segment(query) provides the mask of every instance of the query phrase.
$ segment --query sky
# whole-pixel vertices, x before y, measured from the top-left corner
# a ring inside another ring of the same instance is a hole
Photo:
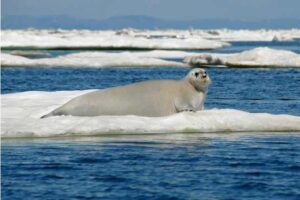
[[[95,19],[100,20],[115,16],[126,15],[143,15],[155,17],[163,19],[181,20],[204,19],[220,19],[243,20],[255,20],[276,19],[289,18],[300,19],[300,0],[2,0],[1,6],[2,16],[13,15],[28,15],[32,16],[53,15],[65,15],[82,19]]]

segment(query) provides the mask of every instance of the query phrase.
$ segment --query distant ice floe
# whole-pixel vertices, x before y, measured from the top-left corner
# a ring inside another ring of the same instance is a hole
[[[293,41],[300,40],[300,29],[284,29],[280,30],[278,29],[274,30],[266,29],[251,30],[243,29],[238,30],[226,29],[213,29],[209,30],[205,29],[199,29],[177,30],[144,30],[132,29],[124,29],[116,32],[116,34],[121,35],[125,35],[135,37],[152,39],[155,38],[171,38],[184,39],[192,37],[201,37],[205,39],[213,40],[217,41],[234,42],[240,41],[241,42],[267,42],[276,41],[274,42],[281,41]]]
[[[187,49],[191,50],[196,49],[216,49],[231,46],[226,42],[241,41],[291,41],[300,40],[300,29],[276,30],[268,30],[264,29],[256,30],[240,30],[220,29],[204,30],[200,29],[178,30],[149,30],[127,29],[116,31],[109,30],[103,31],[81,30],[67,30],[55,29],[51,30],[45,29],[28,29],[24,30],[1,30],[1,45],[3,49],[12,49],[16,48],[33,49],[167,49],[178,50]]]
[[[148,37],[137,34],[131,34],[130,31],[102,31],[80,30],[48,30],[29,29],[25,30],[1,30],[1,47],[5,49],[12,48],[47,49],[113,49],[117,48],[122,49],[176,49],[176,50],[183,49],[216,49],[230,46],[228,43],[224,42],[205,39],[198,35],[190,35],[187,37],[181,36],[180,34],[176,37]]]
[[[154,51],[132,52],[88,52],[74,53],[57,57],[47,58],[32,59],[21,56],[13,55],[5,53],[1,53],[1,66],[6,67],[26,66],[33,67],[86,67],[125,67],[132,66],[136,67],[157,66],[166,66],[187,67],[188,65],[184,63],[164,59],[182,58],[186,56],[197,55],[197,53],[181,51],[152,50]]]
[[[206,39],[225,41],[232,42],[239,42],[237,41],[246,42],[266,42],[275,41],[273,42],[282,41],[293,41],[300,40],[300,29],[293,29],[273,30],[267,29],[251,30],[247,30],[243,29],[239,30],[221,29],[216,29],[214,30],[192,30],[193,34],[198,35]]]
[[[251,113],[230,109],[216,109],[200,111],[195,113],[180,113],[164,117],[157,117],[153,118],[149,117],[133,116],[108,116],[88,117],[58,116],[40,119],[40,117],[61,105],[74,97],[92,91],[87,90],[83,91],[38,92],[33,91],[29,92],[18,93],[1,95],[2,101],[1,138],[22,137],[42,137],[71,136],[75,135],[82,136],[88,135],[117,134],[173,133],[198,132],[208,133],[219,132],[255,132],[286,131],[295,132],[300,131],[300,117],[288,115],[276,115],[264,113]]]
[[[222,65],[232,67],[300,67],[300,55],[288,50],[279,50],[273,49],[266,47],[259,47],[239,53],[225,54],[204,53],[196,56],[188,56],[184,58],[184,62],[189,64],[193,66],[204,65]]]

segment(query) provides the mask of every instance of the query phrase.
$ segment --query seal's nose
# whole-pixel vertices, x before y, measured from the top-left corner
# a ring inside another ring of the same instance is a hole
[[[207,73],[205,71],[202,76],[204,78],[208,77],[207,76]]]

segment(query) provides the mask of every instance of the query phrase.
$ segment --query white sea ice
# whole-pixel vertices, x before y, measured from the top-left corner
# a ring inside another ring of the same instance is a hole
[[[235,42],[260,42],[281,41],[292,41],[299,40],[300,38],[300,29],[289,29],[275,30],[265,29],[251,30],[243,29],[239,30],[221,29],[216,29],[214,30],[194,30],[193,33],[202,37],[206,39]]]
[[[205,39],[200,36],[195,36],[189,35],[189,37],[145,37],[142,35],[126,34],[115,31],[102,31],[80,30],[48,30],[29,29],[25,30],[1,30],[1,36],[2,48],[20,48],[43,49],[55,49],[59,48],[76,49],[96,49],[110,48],[112,49],[116,48],[127,49],[176,49],[216,49],[229,46],[229,44],[225,42],[209,40]]]
[[[194,66],[201,65],[223,65],[233,67],[300,67],[300,55],[288,50],[281,50],[273,49],[266,47],[259,47],[239,53],[225,54],[204,53],[196,56],[188,56],[184,58],[184,62]]]
[[[1,53],[1,65],[5,67],[25,66],[32,67],[94,67],[127,67],[132,66],[136,67],[157,66],[166,66],[187,67],[187,65],[183,63],[169,60],[165,60],[165,58],[182,58],[188,55],[197,55],[196,53],[180,51],[172,51],[154,50],[156,51],[138,52],[88,52],[74,53],[57,57],[33,59],[27,58],[20,56],[12,55],[5,53]]]
[[[133,37],[156,38],[175,38],[182,39],[192,37],[199,36],[205,39],[220,41],[235,42],[259,42],[282,41],[291,41],[300,40],[300,29],[278,29],[274,30],[270,29],[260,29],[254,30],[242,29],[238,30],[228,29],[210,29],[212,30],[203,29],[176,30],[169,29],[161,30],[148,30],[128,29],[124,29],[117,32],[118,34],[123,35],[129,35]]]
[[[251,113],[230,109],[218,109],[206,110],[193,113],[180,113],[169,116],[161,117],[121,116],[76,117],[72,116],[58,116],[40,119],[41,116],[51,111],[74,97],[92,91],[86,90],[84,91],[37,92],[34,91],[1,95],[2,103],[1,138],[22,137],[48,137],[78,135],[81,136],[87,135],[118,134],[174,133],[195,132],[199,133],[218,132],[247,132],[292,131],[290,132],[300,131],[300,117],[288,115],[276,115],[264,113]]]

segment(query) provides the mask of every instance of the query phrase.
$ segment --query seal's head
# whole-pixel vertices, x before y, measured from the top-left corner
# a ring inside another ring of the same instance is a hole
[[[206,92],[208,87],[211,82],[211,81],[207,73],[204,69],[198,68],[194,68],[189,72],[185,78],[187,79],[190,84],[194,86],[196,90],[204,92]]]

